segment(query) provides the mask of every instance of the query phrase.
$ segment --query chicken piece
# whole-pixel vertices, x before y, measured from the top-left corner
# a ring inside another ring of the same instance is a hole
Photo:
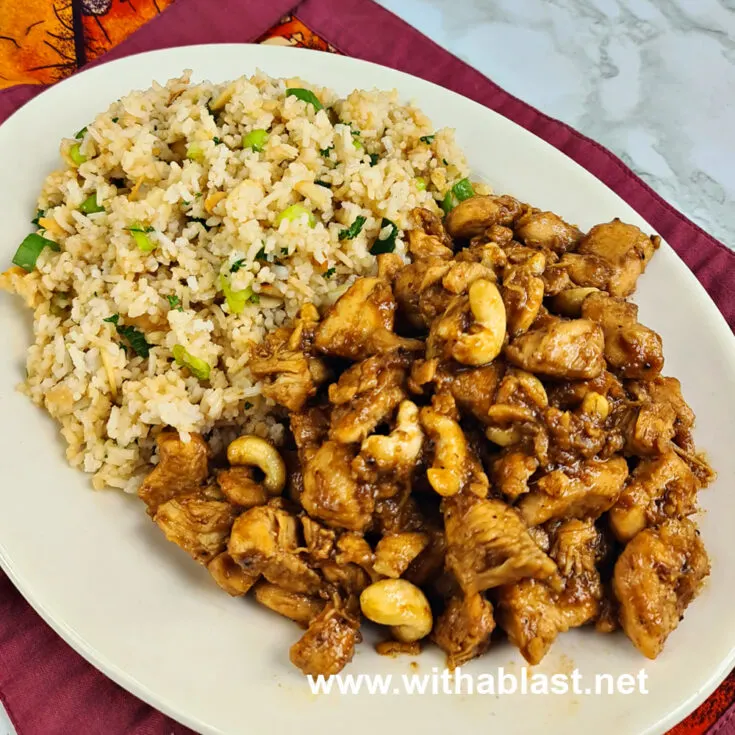
[[[495,461],[492,467],[491,480],[494,486],[511,502],[529,492],[528,482],[539,466],[539,462],[537,458],[521,451],[512,449],[504,451]]]
[[[539,211],[528,211],[515,223],[515,235],[529,247],[548,249],[558,253],[563,253],[569,250],[573,250],[583,237],[583,233],[575,226],[567,223],[555,213]]]
[[[244,467],[232,467],[226,470],[219,471],[216,476],[218,485],[226,499],[232,504],[246,509],[267,503],[270,497],[263,486],[254,480],[254,474],[252,468]]]
[[[675,378],[658,376],[649,382],[632,381],[626,385],[631,395],[640,405],[631,407],[631,413],[625,418],[626,448],[631,454],[643,456],[665,452],[671,440],[689,452],[696,451],[691,432],[694,426],[695,415],[682,396],[680,382]]]
[[[421,423],[427,435],[434,445],[434,451],[431,468],[427,470],[427,478],[433,489],[443,497],[455,495],[465,490],[482,498],[487,494],[489,483],[481,464],[468,444],[462,429],[455,419],[437,410],[435,397],[434,405],[422,408],[420,412]]]
[[[482,423],[488,423],[488,412],[495,399],[497,389],[504,372],[504,366],[498,361],[476,368],[470,368],[448,363],[441,365],[436,373],[435,380],[438,391],[448,390],[454,398],[460,411],[470,413]]]
[[[411,496],[411,489],[410,485],[406,485],[391,497],[378,499],[375,504],[375,510],[373,518],[373,524],[370,530],[381,535],[401,532],[422,530],[426,523],[426,519],[419,509],[415,499]]]
[[[516,337],[525,332],[529,329],[537,317],[543,301],[545,290],[545,284],[541,277],[545,270],[546,260],[543,253],[537,252],[523,262],[518,264],[509,263],[503,270],[503,299],[506,311],[508,332],[511,338]]]
[[[462,201],[449,212],[445,219],[444,225],[449,235],[453,238],[471,238],[481,234],[493,225],[511,225],[522,212],[521,203],[509,196],[478,195],[470,197]]]
[[[409,361],[406,355],[400,351],[381,355],[375,355],[353,365],[340,376],[339,381],[329,386],[329,399],[335,407],[332,412],[329,438],[340,443],[354,443],[363,441],[377,426],[390,418],[397,407],[406,396],[405,387]]]
[[[376,434],[368,437],[362,442],[360,453],[353,463],[353,469],[359,479],[365,482],[377,483],[381,478],[393,484],[381,483],[378,491],[381,497],[390,497],[397,492],[402,484],[410,483],[421,453],[424,437],[419,421],[419,411],[416,405],[410,401],[401,401],[396,419],[395,428],[386,436]]]
[[[479,263],[495,273],[501,273],[508,261],[507,256],[500,244],[494,241],[488,241],[487,234],[472,239],[469,247],[462,249],[455,254],[455,262],[472,262]],[[509,233],[509,239],[512,239],[512,232],[506,228],[499,228],[505,230]]]
[[[492,604],[477,592],[466,596],[457,595],[450,598],[444,611],[437,620],[432,631],[432,640],[447,654],[447,668],[452,670],[485,653],[490,645],[490,638],[495,626]]]
[[[466,495],[458,495],[443,502],[447,548],[446,567],[453,572],[466,595],[517,581],[525,577],[543,579],[557,577],[556,565],[531,539],[526,526],[518,513],[503,502],[495,499],[481,499]]]
[[[526,660],[532,665],[539,664],[558,635],[595,619],[599,614],[602,597],[602,588],[596,564],[600,543],[600,535],[591,521],[567,520],[558,525],[552,533],[550,555],[556,562],[563,581],[563,589],[555,591],[542,581],[525,579],[515,584],[502,586],[497,592],[497,621],[506,632],[511,642],[518,647]]]
[[[255,599],[261,604],[277,613],[294,621],[306,629],[325,607],[326,601],[320,598],[289,591],[268,582],[260,581],[254,588]]]
[[[413,228],[408,231],[408,250],[415,260],[426,258],[438,258],[446,260],[451,260],[453,253],[453,244],[446,231],[442,222],[434,213],[424,208],[414,208],[409,215]]]
[[[383,536],[376,546],[375,553],[374,571],[383,576],[393,578],[399,578],[406,571],[413,560],[425,549],[429,542],[429,538],[426,533],[414,532],[403,532]]]
[[[548,396],[549,404],[564,411],[576,409],[580,407],[589,393],[593,393],[605,397],[610,404],[627,398],[627,394],[621,382],[610,371],[604,370],[596,378],[588,380],[558,381],[548,386]]]
[[[620,298],[613,298],[601,292],[594,292],[586,297],[582,305],[582,316],[599,324],[603,330],[605,342],[604,355],[610,369],[624,378],[651,379],[662,371],[664,361],[662,339],[657,333],[639,323],[637,318],[638,312],[637,306]]]
[[[376,652],[380,655],[395,658],[400,655],[418,656],[421,652],[421,641],[406,642],[393,640],[385,640],[377,643],[375,647]]]
[[[336,532],[322,525],[303,512],[299,517],[301,521],[305,545],[311,559],[318,560],[324,560],[331,557],[336,547]]]
[[[314,347],[324,354],[356,360],[375,354],[392,351],[401,348],[409,350],[423,350],[423,342],[399,337],[393,331],[396,306],[389,282],[380,279],[364,277],[357,280],[327,312],[317,330],[314,341]]]
[[[246,595],[259,578],[259,575],[248,575],[232,558],[228,552],[224,551],[215,557],[207,564],[207,568],[210,573],[219,586],[230,595],[234,597]]]
[[[680,519],[697,511],[697,494],[700,487],[698,480],[687,464],[670,450],[660,456],[642,460],[633,472],[628,483],[609,514],[610,525],[618,540],[626,543],[646,527],[659,524],[671,518]]]
[[[387,281],[392,282],[398,274],[406,265],[401,256],[396,253],[383,253],[376,256],[377,266],[377,277]]]
[[[293,592],[314,595],[319,593],[323,586],[322,578],[298,555],[299,544],[297,519],[282,508],[282,500],[277,499],[264,506],[260,506],[247,510],[238,517],[233,525],[228,544],[228,553],[250,575],[262,574],[268,581]]]
[[[303,491],[301,497],[301,503],[308,514],[334,528],[343,528],[355,531],[362,531],[369,525],[376,501],[370,487],[357,481],[353,474],[351,466],[357,451],[351,446],[327,440],[315,453],[303,468]]]
[[[179,495],[159,505],[153,518],[168,540],[176,544],[186,551],[198,562],[205,565],[225,549],[234,518],[233,507],[228,503],[206,499],[200,493],[188,495]]]
[[[638,278],[643,272],[647,264],[660,244],[660,238],[656,235],[648,237],[638,227],[623,223],[618,218],[611,222],[593,227],[579,245],[577,252],[565,254],[561,261],[566,267],[573,282],[581,286],[592,286],[608,292],[613,296],[625,297],[633,292]]]
[[[352,563],[339,563],[331,561],[320,562],[320,570],[325,578],[338,592],[349,600],[356,600],[364,589],[371,584],[372,578],[368,572],[359,565]]]
[[[573,286],[565,265],[560,262],[551,262],[547,256],[547,264],[545,269],[541,276],[544,286],[544,295],[547,297],[555,297]]]
[[[413,328],[423,330],[439,315],[443,313],[452,298],[452,294],[443,288],[441,281],[451,268],[451,262],[437,257],[426,257],[408,265],[397,274],[394,284],[394,291],[400,315]]]
[[[615,457],[605,461],[593,459],[583,461],[573,468],[565,470],[555,470],[546,474],[537,480],[532,490],[521,498],[517,508],[525,522],[530,526],[538,525],[551,519],[568,518],[588,518],[595,519],[614,505],[621,493],[628,474],[627,464],[623,458]]]
[[[372,576],[374,575],[374,569],[375,555],[370,545],[363,536],[353,532],[347,532],[341,534],[337,543],[338,552],[336,556],[335,561],[340,565],[355,564],[362,568]]]
[[[266,336],[262,343],[254,348],[252,358],[248,366],[256,379],[263,381],[263,394],[291,411],[300,411],[308,399],[315,395],[319,386],[329,378],[330,373],[323,360],[308,354],[318,325],[319,313],[312,304],[306,304],[301,310],[293,328],[282,327],[271,332]]]
[[[160,505],[174,497],[195,491],[204,483],[208,474],[208,451],[206,443],[200,434],[190,434],[190,441],[183,441],[175,431],[162,431],[157,438],[159,463],[144,480],[138,491],[138,495],[147,504],[149,515],[153,516]]]
[[[531,330],[518,337],[505,347],[505,355],[511,363],[532,373],[560,378],[577,379],[595,378],[601,373],[605,365],[603,354],[604,346],[603,332],[599,325],[587,319],[568,320],[552,319],[545,326]]]
[[[324,407],[311,407],[299,413],[291,413],[290,418],[290,426],[298,451],[299,458],[303,466],[313,456],[327,437],[330,424],[330,417],[329,410]]]
[[[424,550],[411,562],[403,577],[418,587],[424,588],[443,574],[446,551],[446,539],[443,529],[424,525],[423,528],[428,537],[428,543]]]
[[[290,648],[290,661],[306,675],[317,676],[321,675],[328,676],[339,673],[353,657],[355,645],[359,640],[359,623],[350,616],[330,603],[313,619],[304,635]]]
[[[678,625],[687,606],[698,594],[710,570],[709,560],[695,525],[689,519],[667,521],[658,527],[643,530],[628,543],[616,562],[613,579],[613,589],[620,606],[620,621],[623,629],[638,650],[650,659],[656,658],[663,648],[667,638]]]

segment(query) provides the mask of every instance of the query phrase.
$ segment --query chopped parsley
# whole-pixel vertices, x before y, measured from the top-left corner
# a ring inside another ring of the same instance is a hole
[[[435,138],[435,134],[431,134],[431,135],[422,136],[420,137],[420,141],[427,144],[431,144]]]
[[[370,249],[370,253],[375,255],[394,252],[396,240],[399,230],[398,226],[394,222],[384,217],[381,222],[381,233],[385,228],[390,227],[389,233],[383,238],[380,233]]]
[[[215,136],[213,139],[214,144],[217,145],[221,143],[222,142],[220,138]]]
[[[45,211],[43,210],[38,209],[36,212],[36,216],[31,221],[36,227],[40,227],[39,221],[40,219],[41,218],[45,216]]]
[[[323,149],[320,149],[320,155],[323,157],[329,157],[330,152],[334,149],[333,145],[327,148]]]
[[[119,121],[119,117],[113,117],[112,120],[113,123],[117,123]]]
[[[183,308],[181,304],[180,298],[176,295],[167,295],[166,297],[169,304],[170,309],[175,309],[178,311],[183,312]]]
[[[359,235],[366,221],[366,217],[362,216],[357,216],[356,218],[349,228],[344,229],[339,232],[338,237],[339,241],[353,239]]]
[[[372,154],[367,154],[369,155],[370,163],[371,166],[375,166],[378,163],[379,159],[379,155],[376,153],[370,153]]]
[[[206,218],[198,217],[189,217],[189,222],[196,222],[202,225],[202,226],[207,232],[213,227],[207,224]]]
[[[331,189],[332,185],[331,183],[325,181],[319,180],[315,180],[314,184],[321,186],[325,188]]]
[[[268,262],[268,257],[265,252],[265,246],[264,246],[256,253],[255,258],[255,260],[264,261]]]
[[[230,267],[230,271],[231,273],[235,273],[239,271],[243,266],[245,263],[245,259],[244,258],[240,259],[239,259],[233,263]]]
[[[254,406],[255,405],[248,401],[246,401],[244,405],[244,407],[247,411],[248,410],[254,407]]]
[[[126,339],[130,346],[137,355],[144,358],[148,358],[151,345],[147,342],[143,333],[133,326],[123,326],[119,324],[120,314],[115,314],[102,321],[114,324],[118,334],[122,337]]]
[[[316,95],[312,91],[301,88],[290,88],[286,90],[286,96],[293,96],[307,104],[311,104],[316,111],[323,109],[323,106]]]
[[[329,278],[331,278],[334,274],[336,270],[336,268],[335,267],[331,267],[326,270],[324,274],[324,277],[328,279]]]

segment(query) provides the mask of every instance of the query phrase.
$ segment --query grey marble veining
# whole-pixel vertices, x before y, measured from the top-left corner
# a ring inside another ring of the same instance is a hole
[[[660,195],[731,248],[735,248],[735,0],[378,0],[382,5],[397,14],[513,94],[550,115],[564,121],[615,152]]]

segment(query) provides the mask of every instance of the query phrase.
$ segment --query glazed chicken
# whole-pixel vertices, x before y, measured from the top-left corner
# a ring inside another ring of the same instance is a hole
[[[583,232],[554,213],[535,209],[508,196],[473,196],[458,203],[443,220],[433,211],[416,209],[406,236],[408,263],[397,252],[378,255],[374,276],[356,279],[333,305],[321,311],[307,303],[293,322],[272,332],[251,351],[250,370],[291,430],[281,451],[256,436],[238,437],[223,455],[211,456],[204,437],[165,431],[158,435],[158,462],[138,492],[163,533],[207,569],[217,584],[232,597],[246,596],[306,629],[290,651],[291,662],[307,675],[334,675],[352,659],[365,618],[386,633],[376,650],[387,655],[416,654],[427,640],[440,646],[451,669],[485,653],[502,631],[531,665],[540,662],[560,633],[588,624],[603,632],[621,627],[644,656],[656,657],[709,573],[709,561],[693,521],[699,493],[715,476],[693,440],[694,416],[676,379],[663,376],[662,338],[638,320],[638,308],[626,300],[660,242],[618,219]]]

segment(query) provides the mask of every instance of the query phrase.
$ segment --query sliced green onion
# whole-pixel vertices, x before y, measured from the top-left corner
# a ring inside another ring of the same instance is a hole
[[[150,252],[155,249],[156,245],[148,236],[147,233],[151,232],[155,229],[151,227],[144,227],[139,223],[136,222],[126,229],[130,232],[138,248],[143,252]]]
[[[36,265],[37,258],[45,247],[49,247],[53,250],[58,252],[60,248],[58,244],[36,233],[33,233],[26,236],[18,248],[11,262],[29,272],[33,271]]]
[[[435,138],[435,134],[431,134],[431,135],[422,136],[420,137],[420,141],[427,144],[431,144]]]
[[[459,201],[463,201],[475,195],[474,190],[468,178],[464,178],[457,182],[452,188],[452,190]]]
[[[259,249],[255,256],[255,260],[262,261],[268,261],[268,257],[265,252],[265,246],[264,246]]]
[[[358,138],[353,138],[353,139],[352,143],[354,148],[359,151],[364,149],[364,147],[360,140],[356,139]]]
[[[69,155],[74,164],[78,166],[84,163],[88,158],[80,152],[80,144],[78,143],[71,146],[69,150]]]
[[[203,160],[204,154],[203,150],[198,143],[192,143],[188,145],[186,152],[186,156],[189,160],[198,161]]]
[[[315,180],[314,184],[321,186],[325,188],[331,189],[332,188],[332,184],[328,182],[320,180]]]
[[[333,145],[327,148],[323,149],[320,149],[320,155],[327,158],[329,157],[329,153],[334,149]]]
[[[166,297],[169,304],[170,309],[175,309],[178,311],[183,312],[183,308],[181,304],[180,298],[176,295],[167,295]]]
[[[247,303],[252,303],[255,295],[251,287],[238,291],[233,289],[228,274],[220,274],[219,279],[219,285],[225,297],[229,309],[232,314],[241,314]]]
[[[390,253],[394,251],[396,240],[399,230],[398,226],[394,222],[384,217],[381,222],[381,232],[387,227],[391,227],[387,236],[383,237],[380,234],[370,249],[370,253],[374,255],[385,253]]]
[[[211,369],[208,363],[203,360],[192,355],[181,345],[178,344],[173,347],[172,352],[175,360],[178,365],[188,368],[192,374],[198,379],[202,381],[208,380]]]
[[[286,90],[286,96],[293,96],[302,101],[313,106],[316,111],[323,109],[323,106],[316,95],[312,91],[301,88],[291,88]]]
[[[202,225],[205,231],[209,231],[213,227],[207,224],[207,218],[199,217],[189,217],[189,222],[196,222]]]
[[[415,182],[416,188],[420,191],[424,191],[427,187],[427,183],[425,178],[421,177],[417,177],[415,178]]]
[[[230,267],[230,271],[231,273],[235,273],[239,271],[243,266],[245,262],[245,258],[234,261]]]
[[[250,149],[254,151],[259,152],[263,150],[269,138],[269,135],[265,129],[255,129],[245,134],[242,139],[242,147],[246,149]]]
[[[133,326],[123,326],[119,324],[120,314],[115,314],[103,319],[103,321],[114,325],[118,334],[124,337],[129,343],[131,347],[137,355],[144,358],[148,358],[151,345],[147,342],[143,333]],[[121,344],[121,348],[125,349],[125,345]]]
[[[442,208],[446,215],[459,203],[457,198],[453,191],[450,189],[446,194],[442,202]]]
[[[36,214],[36,216],[31,221],[36,227],[40,227],[39,220],[46,215],[44,210],[37,209]]]
[[[84,200],[79,207],[79,211],[85,214],[89,214],[101,212],[105,211],[104,207],[98,205],[96,192],[95,192]]]
[[[315,227],[316,223],[316,218],[313,213],[301,204],[293,204],[281,212],[276,218],[275,222],[276,228],[284,219],[292,222],[298,220],[306,215],[308,218],[308,226],[311,228]]]
[[[366,221],[366,217],[362,216],[357,216],[356,218],[349,228],[341,230],[338,235],[338,240],[354,239],[361,231]]]
[[[114,117],[111,119],[112,123],[117,123],[119,121],[119,117]]]
[[[376,153],[370,153],[372,154],[368,154],[370,159],[370,167],[374,166],[378,163],[379,159],[379,155]]]
[[[74,136],[75,139],[82,139],[86,133],[88,128],[85,126],[77,132]]]
[[[246,401],[244,405],[244,408],[247,410],[253,408],[254,404],[248,401]]]
[[[326,270],[324,274],[324,277],[328,279],[329,278],[331,278],[334,274],[336,270],[336,268],[335,267],[331,267]]]

